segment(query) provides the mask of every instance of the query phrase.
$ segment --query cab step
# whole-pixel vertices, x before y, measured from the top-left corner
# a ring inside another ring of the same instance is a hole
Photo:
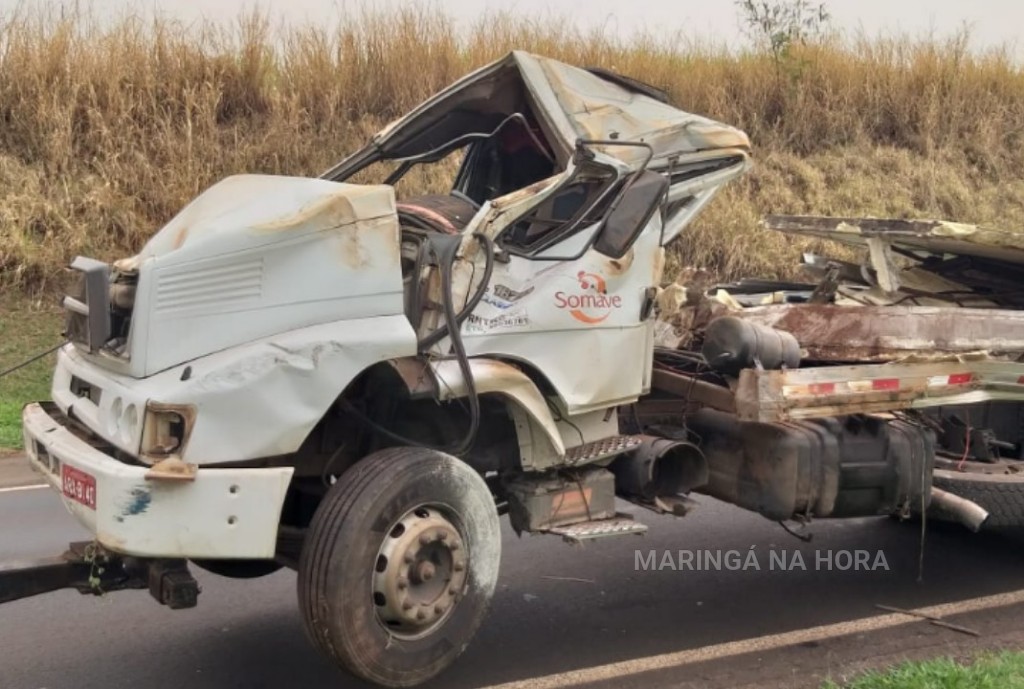
[[[569,467],[578,466],[623,454],[639,447],[643,441],[643,436],[635,435],[617,435],[570,448],[565,453],[564,464]]]
[[[641,535],[647,532],[648,526],[636,521],[631,515],[623,513],[617,513],[614,517],[606,519],[587,521],[565,526],[551,527],[548,532],[560,536],[568,543],[581,544],[585,541],[617,536],[634,535]]]

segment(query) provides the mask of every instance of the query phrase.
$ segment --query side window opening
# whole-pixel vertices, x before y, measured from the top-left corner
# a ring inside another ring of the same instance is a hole
[[[456,188],[476,203],[480,204],[518,190],[551,176],[560,170],[554,157],[536,125],[527,119],[512,119],[493,136],[472,144],[456,183]]]
[[[615,175],[603,167],[583,167],[570,181],[528,213],[507,228],[500,239],[501,245],[518,253],[535,253],[545,249],[582,229],[601,221],[615,196],[614,192],[618,185]]]
[[[447,194],[456,183],[456,177],[467,153],[467,147],[461,147],[453,150],[437,160],[426,161],[404,166],[400,162],[391,160],[379,160],[366,166],[345,181],[356,184],[390,184],[395,188],[396,197],[400,200],[431,194]]]

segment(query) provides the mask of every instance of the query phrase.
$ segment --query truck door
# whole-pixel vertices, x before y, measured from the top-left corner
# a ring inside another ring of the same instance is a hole
[[[653,328],[649,315],[650,289],[660,282],[664,254],[661,245],[661,217],[657,211],[667,183],[661,175],[644,172],[645,210],[637,213],[639,197],[623,186],[640,180],[617,180],[604,168],[582,169],[560,189],[502,231],[497,243],[508,260],[497,263],[483,300],[463,325],[467,349],[474,355],[487,354],[525,361],[546,377],[566,403],[571,414],[632,400],[647,389]]]

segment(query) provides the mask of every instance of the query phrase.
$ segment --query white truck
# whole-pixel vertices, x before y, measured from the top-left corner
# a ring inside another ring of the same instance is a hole
[[[616,496],[656,512],[685,516],[702,492],[780,520],[942,511],[979,529],[992,509],[956,494],[957,470],[977,481],[1011,481],[1022,452],[1024,313],[989,292],[976,304],[941,306],[902,303],[897,236],[846,231],[870,244],[867,267],[818,260],[822,280],[808,285],[742,284],[715,290],[677,284],[663,290],[665,251],[719,189],[750,167],[749,139],[738,129],[678,110],[653,88],[605,70],[580,68],[515,51],[457,82],[377,134],[368,144],[317,179],[252,175],[232,176],[206,190],[150,239],[138,255],[109,264],[79,257],[80,289],[65,298],[68,343],[60,349],[49,402],[29,404],[23,414],[26,454],[95,539],[47,561],[0,566],[0,602],[68,586],[90,593],[146,586],[160,602],[178,608],[195,606],[199,590],[188,563],[228,576],[252,578],[286,566],[298,571],[298,601],[310,640],[340,667],[385,687],[413,686],[438,674],[462,652],[485,616],[502,557],[498,517],[507,514],[515,531],[552,534],[573,542],[642,533],[647,526],[616,509]],[[828,323],[867,323],[861,308],[913,321],[914,341],[860,332],[862,352],[828,346],[855,342],[852,326],[828,333]],[[949,311],[974,320],[969,341],[949,346],[928,339],[929,317]],[[439,193],[403,196],[403,181],[414,177]],[[851,293],[890,296],[890,302],[848,306]],[[983,409],[957,431],[958,409]],[[800,328],[793,313],[809,315],[818,328]],[[933,484],[942,471],[951,476],[943,491]],[[990,261],[1024,249],[1006,245]],[[781,229],[810,231],[797,218]]]

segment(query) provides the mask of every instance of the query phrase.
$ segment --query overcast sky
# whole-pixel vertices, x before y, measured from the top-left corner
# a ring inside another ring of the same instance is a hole
[[[583,29],[602,25],[611,33],[626,35],[641,29],[670,33],[681,30],[688,34],[726,41],[739,40],[737,13],[732,0],[443,0],[434,4],[445,8],[450,14],[471,21],[488,13],[505,10],[533,18],[564,15]],[[983,48],[1006,44],[1019,56],[1024,56],[1018,35],[1024,22],[1024,0],[826,0],[833,17],[833,25],[847,32],[864,31],[870,35],[903,33],[918,36],[947,36],[965,25],[971,27],[974,48]],[[363,5],[386,7],[390,0],[162,0],[66,0],[63,4],[92,6],[98,15],[115,15],[129,7],[145,12],[154,10],[187,20],[205,17],[220,21],[229,20],[243,10],[260,7],[287,21],[324,23],[338,17],[347,8],[357,8]],[[0,0],[0,12],[19,5],[61,5],[60,0]]]

